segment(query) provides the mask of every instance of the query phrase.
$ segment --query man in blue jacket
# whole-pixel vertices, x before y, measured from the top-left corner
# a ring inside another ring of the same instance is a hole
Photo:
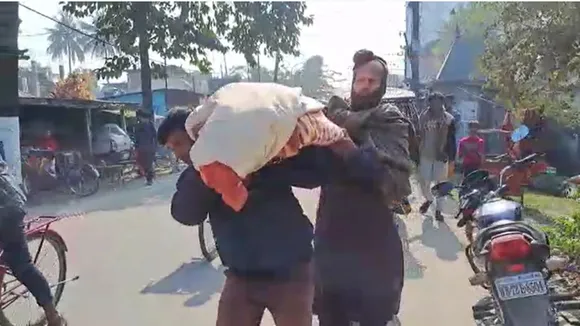
[[[158,141],[173,150],[176,156],[190,165],[180,176],[171,206],[172,217],[184,225],[198,225],[209,217],[222,263],[227,267],[225,284],[221,296],[218,309],[217,326],[258,326],[266,309],[270,310],[277,326],[312,326],[312,307],[314,292],[313,268],[311,263],[313,231],[312,225],[292,191],[292,186],[311,188],[334,182],[350,182],[370,191],[375,189],[376,172],[382,170],[374,153],[358,149],[345,159],[341,159],[329,149],[321,147],[308,147],[297,156],[275,165],[265,167],[250,176],[248,201],[240,212],[236,212],[222,202],[221,197],[203,183],[198,172],[192,166],[188,155],[193,142],[186,133],[184,124],[189,112],[185,110],[171,111],[158,130]]]

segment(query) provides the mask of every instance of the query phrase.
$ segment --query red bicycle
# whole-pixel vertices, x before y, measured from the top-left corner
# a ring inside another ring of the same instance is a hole
[[[77,280],[79,276],[66,280],[67,267],[66,254],[68,250],[63,238],[55,231],[50,228],[51,224],[66,217],[64,216],[40,216],[32,219],[25,220],[25,233],[33,262],[45,277],[46,277],[53,292],[54,300],[56,306],[61,299],[65,284],[70,281]],[[46,323],[42,310],[36,304],[35,300],[23,284],[14,278],[9,268],[0,264],[0,284],[2,284],[0,291],[0,326],[38,326],[43,325]],[[39,268],[40,256],[43,250],[49,248],[56,254],[56,279],[53,283],[49,276],[50,274]],[[17,308],[23,305],[28,307],[24,313]],[[38,242],[36,250],[31,249]]]

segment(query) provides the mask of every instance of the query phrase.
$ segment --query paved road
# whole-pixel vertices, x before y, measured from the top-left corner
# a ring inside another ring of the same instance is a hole
[[[69,246],[69,276],[80,275],[80,280],[67,286],[60,306],[73,326],[123,326],[134,325],[147,326],[170,325],[212,325],[215,320],[217,303],[223,280],[222,270],[218,263],[210,264],[202,262],[195,229],[184,227],[173,221],[168,214],[168,200],[173,190],[175,177],[169,175],[150,188],[145,188],[139,183],[129,184],[126,189],[102,194],[63,206],[43,208],[45,212],[63,212],[86,211],[86,215],[60,222],[56,227],[63,235]],[[473,325],[470,315],[470,306],[481,295],[481,291],[468,286],[469,267],[462,255],[463,241],[454,226],[434,223],[432,219],[413,215],[406,218],[400,226],[409,241],[409,251],[407,255],[407,271],[401,318],[404,325],[435,325],[460,326]],[[316,191],[297,191],[305,210],[313,217],[317,200]],[[264,318],[263,325],[273,325],[269,315]]]

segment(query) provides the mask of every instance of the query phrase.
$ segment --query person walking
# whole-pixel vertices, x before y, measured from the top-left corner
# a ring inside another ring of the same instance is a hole
[[[455,119],[444,107],[444,96],[440,93],[431,93],[428,98],[428,107],[426,111],[422,113],[419,120],[420,157],[419,162],[419,180],[422,193],[425,199],[424,203],[420,207],[421,214],[425,214],[431,206],[434,200],[430,189],[432,185],[446,180],[448,177],[448,167],[454,164],[456,152]],[[439,221],[443,221],[443,216],[440,209],[438,200],[435,200],[435,219]]]
[[[137,158],[137,163],[145,174],[146,182],[148,186],[152,185],[154,177],[154,165],[157,146],[157,133],[152,119],[152,115],[142,111],[137,112],[138,123],[135,132],[135,143]]]

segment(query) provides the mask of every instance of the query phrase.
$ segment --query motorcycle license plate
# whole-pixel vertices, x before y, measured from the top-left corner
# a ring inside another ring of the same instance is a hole
[[[548,289],[542,273],[538,272],[533,272],[512,276],[502,277],[495,280],[494,282],[497,293],[500,300],[503,301],[534,296],[547,295]]]

